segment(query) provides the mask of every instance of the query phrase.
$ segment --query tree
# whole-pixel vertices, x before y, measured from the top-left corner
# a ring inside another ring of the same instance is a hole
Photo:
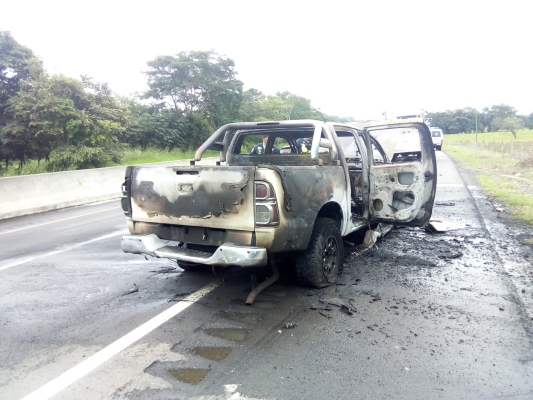
[[[32,51],[16,42],[9,32],[0,31],[0,122],[7,106],[7,101],[19,91],[21,81],[40,75],[42,72],[42,67],[40,62],[35,56]]]
[[[452,111],[448,110],[444,112],[435,112],[429,113],[432,119],[432,125],[440,127],[446,133],[457,133],[474,132],[476,128],[476,120],[478,112],[475,109],[467,107],[468,108],[458,109]]]
[[[9,160],[17,156],[11,151],[16,150],[19,155],[23,149],[23,142],[11,143],[11,139],[1,133],[4,126],[12,119],[12,115],[7,111],[8,101],[19,92],[21,84],[24,80],[37,77],[43,72],[41,63],[35,56],[31,50],[21,45],[13,38],[9,32],[0,31],[0,160],[4,159],[7,167]]]
[[[149,89],[145,94],[143,98],[159,100],[172,107],[175,111],[187,116],[194,114],[207,118],[213,128],[221,124],[232,120],[236,117],[240,107],[242,88],[242,82],[235,78],[234,61],[212,51],[200,51],[182,52],[174,56],[160,56],[148,62],[148,69],[147,73]]]
[[[486,115],[486,120],[488,131],[499,130],[492,126],[492,122],[497,118],[502,120],[508,117],[512,117],[516,116],[516,109],[510,106],[504,104],[494,105],[489,108],[485,107],[482,112]]]
[[[504,118],[496,117],[492,122],[492,126],[494,130],[509,131],[513,134],[514,138],[517,138],[516,131],[524,128],[525,124],[523,119],[519,117],[513,116],[509,116]]]
[[[530,113],[529,115],[521,117],[523,118],[525,123],[525,127],[529,129],[533,129],[533,113]]]
[[[323,120],[325,117],[321,112],[313,108],[309,99],[287,92],[279,92],[274,96],[267,96],[256,89],[250,89],[243,93],[243,98],[240,115],[242,120],[249,121],[283,120],[298,119],[314,119]]]
[[[171,110],[167,109],[159,105],[144,105],[130,99],[128,103],[130,111],[129,124],[121,140],[133,146],[139,146],[143,151],[148,147],[165,148],[170,149],[177,148],[184,148],[188,147],[187,132],[188,123],[187,118]]]
[[[261,103],[265,96],[262,92],[257,89],[253,88],[247,90],[242,93],[241,110],[240,108],[239,119],[242,121],[258,121],[257,118],[259,118],[261,114]]]
[[[65,169],[98,167],[103,166],[110,161],[118,162],[122,146],[118,144],[118,135],[126,128],[128,109],[117,101],[107,85],[96,83],[86,77],[78,80],[60,75],[49,77],[43,73],[38,78],[22,81],[21,88],[17,94],[9,99],[7,110],[13,117],[1,131],[8,137],[20,163],[24,163],[26,157],[44,158],[55,158],[50,168],[61,170]]]
[[[205,140],[213,131],[213,130],[208,121],[203,117],[193,113],[187,116],[187,141],[189,149],[195,149],[201,145]]]
[[[346,123],[356,122],[356,119],[353,117],[340,116],[334,115],[324,115],[324,120],[333,122]]]
[[[311,107],[311,101],[303,97],[287,92],[279,92],[275,95],[286,103],[286,107],[287,117],[289,117],[285,119],[316,119],[320,120],[324,117],[321,112]]]

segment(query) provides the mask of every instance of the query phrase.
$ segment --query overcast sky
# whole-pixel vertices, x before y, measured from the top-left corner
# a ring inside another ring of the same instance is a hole
[[[397,1],[360,0],[344,1],[327,0],[315,1],[200,1],[99,1],[17,0],[3,3],[0,18],[0,30],[9,30],[17,41],[33,50],[42,60],[48,72],[77,77],[83,74],[109,84],[113,91],[124,96],[146,90],[145,63],[159,55],[175,54],[181,51],[212,49],[234,60],[239,79],[243,81],[245,89],[256,88],[267,94],[288,91],[310,99],[313,106],[326,113],[363,119],[379,118],[385,110],[389,116],[470,107],[480,110],[484,107],[502,103],[515,107],[521,115],[533,112],[533,78],[531,61],[533,0],[482,1],[455,0]]]

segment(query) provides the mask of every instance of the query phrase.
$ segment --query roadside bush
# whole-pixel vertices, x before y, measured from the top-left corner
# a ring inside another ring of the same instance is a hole
[[[129,146],[121,143],[111,143],[103,147],[89,147],[84,145],[72,146],[66,146],[53,150],[50,155],[50,161],[47,167],[48,172],[83,169],[96,168],[104,167],[113,164],[120,164],[125,150]]]

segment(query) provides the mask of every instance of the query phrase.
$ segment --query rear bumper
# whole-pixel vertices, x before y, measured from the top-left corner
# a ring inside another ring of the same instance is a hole
[[[151,255],[160,258],[176,259],[175,260],[207,265],[221,266],[228,265],[237,265],[243,267],[260,267],[266,265],[267,261],[267,252],[265,248],[252,246],[241,246],[227,242],[218,247],[213,253],[184,248],[179,246],[179,243],[160,239],[156,234],[143,235],[123,236],[121,242],[121,247],[123,251],[127,253]]]

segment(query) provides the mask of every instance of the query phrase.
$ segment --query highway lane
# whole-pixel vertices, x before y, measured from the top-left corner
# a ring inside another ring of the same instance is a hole
[[[483,197],[476,187],[467,188],[448,156],[438,151],[439,183],[434,218],[453,225],[452,233],[432,237],[418,230],[395,230],[369,256],[354,258],[349,253],[341,285],[317,292],[298,287],[287,277],[259,298],[255,307],[242,306],[254,271],[234,269],[213,274],[155,273],[158,269],[172,267],[172,262],[121,253],[119,242],[121,232],[127,233],[118,201],[0,222],[0,242],[16,247],[23,241],[28,247],[44,238],[49,241],[31,253],[34,258],[55,250],[65,250],[0,271],[0,398],[17,399],[26,396],[127,336],[131,332],[175,306],[174,297],[183,298],[222,278],[224,282],[187,308],[66,386],[60,381],[55,399],[106,399],[110,398],[149,399],[229,398],[233,389],[250,398],[305,399],[314,398],[485,398],[497,396],[528,396],[531,392],[531,363],[523,358],[533,350],[519,306],[509,301],[516,291],[507,279],[470,194]],[[353,317],[339,312],[335,307],[325,317],[310,307],[326,297],[352,298],[358,311]],[[177,378],[184,368],[207,370],[207,377],[195,386]],[[214,347],[228,351],[227,357],[217,361],[199,355],[199,351]],[[25,255],[21,247],[10,252],[1,265],[20,261]],[[135,282],[140,291],[123,296]],[[217,329],[226,329],[227,338],[216,337]],[[287,322],[297,323],[294,329],[285,328]]]
[[[0,222],[1,259],[0,264],[0,325],[2,332],[0,336],[0,386],[7,398],[18,398],[45,383],[87,356],[127,333],[137,326],[169,307],[168,301],[175,293],[174,283],[167,274],[159,275],[148,271],[177,266],[172,262],[160,260],[147,261],[142,257],[125,254],[120,249],[120,236],[128,232],[118,200],[18,218]],[[212,276],[202,277],[193,276],[190,284],[186,278],[183,285],[186,289],[192,284],[193,290],[212,280]],[[123,297],[135,283],[139,292]],[[31,370],[38,370],[38,374],[32,374]],[[174,276],[180,276],[179,268]]]
[[[16,218],[0,221],[0,271],[22,260],[41,256],[50,252],[59,250],[103,236],[126,231],[124,219],[118,200],[105,202]]]

